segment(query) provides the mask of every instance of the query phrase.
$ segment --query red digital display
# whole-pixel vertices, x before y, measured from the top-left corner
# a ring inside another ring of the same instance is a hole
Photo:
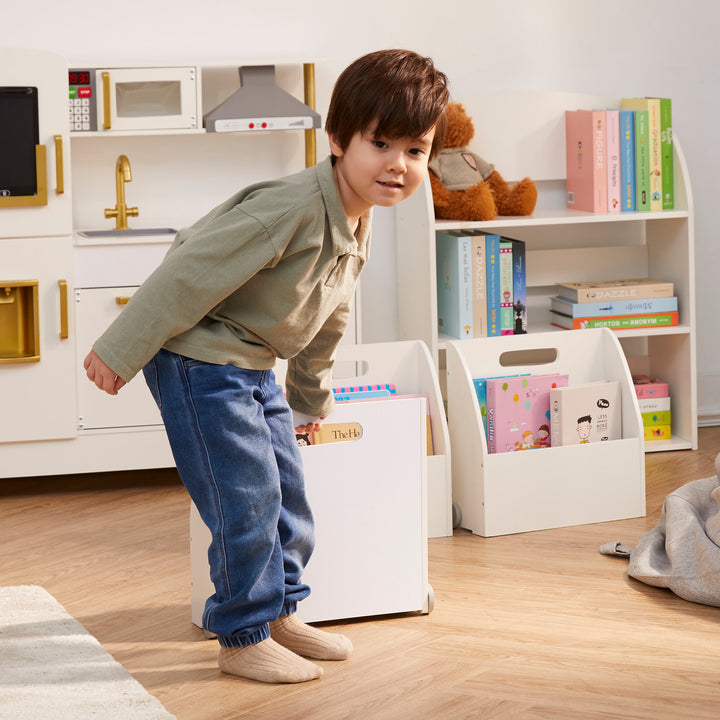
[[[90,73],[87,71],[69,71],[69,85],[75,85],[73,86],[84,85],[90,85]]]

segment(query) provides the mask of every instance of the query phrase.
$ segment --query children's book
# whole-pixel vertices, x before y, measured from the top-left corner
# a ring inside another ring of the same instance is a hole
[[[661,159],[662,167],[662,178],[663,210],[674,209],[674,168],[673,145],[672,118],[672,102],[670,98],[660,98]]]
[[[648,110],[635,110],[635,173],[636,195],[636,211],[650,211],[650,163],[648,117]]]
[[[510,335],[514,334],[514,317],[513,272],[512,243],[505,238],[501,238],[499,247],[500,259],[500,313],[501,335]]]
[[[482,233],[475,233],[472,237],[472,248],[473,308],[473,323],[474,337],[484,337],[488,336],[487,305],[486,248],[486,236]]]
[[[650,426],[644,427],[644,438],[646,442],[651,441],[667,441],[671,440],[671,425],[654,425]]]
[[[477,378],[473,379],[473,383],[479,406],[484,429],[487,437],[487,379],[499,379],[496,377],[494,378]],[[514,375],[510,376],[501,376],[502,378],[511,377],[517,377],[520,375]]]
[[[674,287],[672,282],[658,280],[650,278],[635,278],[631,279],[601,281],[584,281],[561,283],[557,284],[557,295],[577,303],[594,302],[627,299],[638,299],[672,297],[674,293]]]
[[[607,110],[606,115],[606,150],[608,209],[609,213],[621,212],[622,197],[621,163],[620,146],[620,123],[618,110]]]
[[[528,326],[527,297],[526,248],[524,241],[512,239],[513,267],[513,287],[514,309],[514,334],[526,334]]]
[[[550,394],[551,416],[551,446],[579,445],[596,442],[620,439],[622,435],[621,393],[619,381],[602,381],[551,389]]]
[[[671,411],[656,411],[654,412],[642,412],[641,415],[644,427],[660,425],[671,425]]]
[[[623,98],[621,102],[622,108],[636,110],[636,116],[638,112],[647,114],[648,169],[647,170],[649,199],[649,211],[659,211],[663,209],[663,197],[661,134],[660,105],[660,98]]]
[[[607,328],[615,330],[641,328],[678,326],[679,322],[679,316],[677,312],[672,312],[652,314],[645,314],[619,315],[595,317],[570,317],[551,311],[551,324],[564,329],[575,329]]]
[[[606,111],[586,110],[566,111],[566,184],[568,208],[597,213],[607,213],[606,129]]]
[[[619,299],[602,302],[594,302],[574,303],[562,297],[550,297],[551,311],[573,318],[632,315],[637,314],[647,314],[677,311],[678,305],[677,296],[663,298]]]
[[[635,157],[635,125],[634,110],[619,110],[620,120],[621,174],[622,211],[636,211]]]
[[[553,388],[566,386],[568,382],[568,374],[546,374],[494,379],[488,379],[486,383],[487,403],[487,436],[489,453],[495,453],[544,448],[550,445],[550,392]]]
[[[436,236],[438,332],[459,339],[473,338],[472,283],[471,237],[457,233],[437,231]]]
[[[663,412],[671,412],[671,402],[670,397],[665,397],[646,397],[637,399],[641,414]]]
[[[664,398],[669,396],[669,388],[668,383],[653,377],[646,375],[633,375],[632,379],[636,395],[639,399],[652,398]]]
[[[495,234],[486,234],[486,270],[487,286],[486,290],[487,306],[487,337],[501,335],[500,300],[500,236]]]

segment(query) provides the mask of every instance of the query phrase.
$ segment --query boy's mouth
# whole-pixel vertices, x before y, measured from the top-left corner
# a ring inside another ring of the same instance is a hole
[[[402,183],[389,181],[377,181],[382,185],[387,187],[396,188],[401,188],[403,187]]]

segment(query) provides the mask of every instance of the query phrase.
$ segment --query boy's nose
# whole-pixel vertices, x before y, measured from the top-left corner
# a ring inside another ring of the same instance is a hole
[[[392,171],[399,172],[406,172],[406,165],[405,161],[404,154],[399,152],[400,153],[395,153],[389,158],[388,169]]]

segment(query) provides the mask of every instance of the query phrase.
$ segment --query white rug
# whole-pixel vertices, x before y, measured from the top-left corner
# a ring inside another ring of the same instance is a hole
[[[19,586],[15,587],[0,587],[0,720],[84,720],[89,717],[105,720],[177,720],[132,677],[51,595],[39,586]]]

